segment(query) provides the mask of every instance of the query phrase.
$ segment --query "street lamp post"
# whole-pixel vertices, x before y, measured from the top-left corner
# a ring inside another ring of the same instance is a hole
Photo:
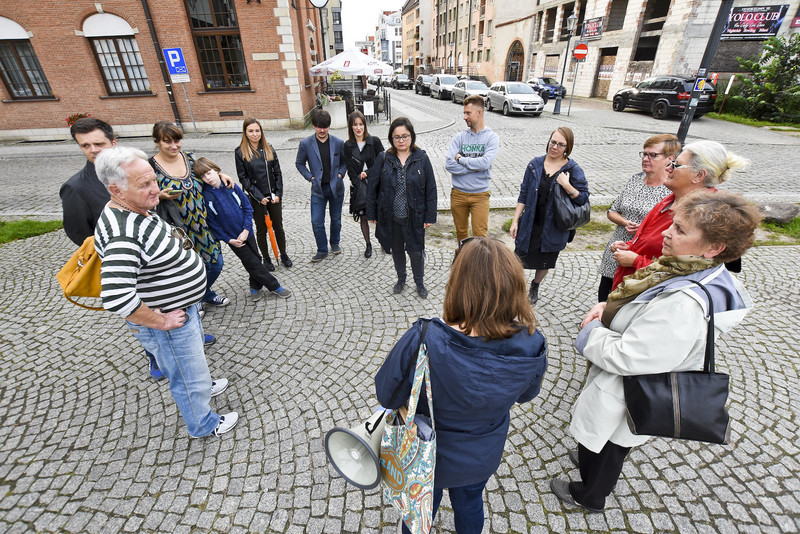
[[[567,19],[568,38],[566,48],[565,57],[560,84],[563,88],[566,67],[570,56],[570,43],[576,24],[578,18],[573,10],[571,15]],[[559,88],[559,92],[556,97],[553,114],[560,114],[561,103],[562,99],[561,91]]]

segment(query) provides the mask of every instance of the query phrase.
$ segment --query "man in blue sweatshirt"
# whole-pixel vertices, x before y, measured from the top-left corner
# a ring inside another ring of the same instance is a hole
[[[452,179],[451,200],[451,209],[459,243],[469,236],[469,221],[471,215],[473,236],[487,236],[488,230],[491,168],[499,149],[499,136],[484,124],[484,99],[479,95],[471,95],[464,100],[464,119],[468,128],[455,136],[451,143],[446,157],[445,166]]]
[[[223,187],[219,176],[220,168],[207,158],[201,157],[194,162],[194,172],[204,181],[203,196],[207,209],[207,222],[214,237],[227,243],[240,260],[249,275],[250,297],[253,302],[260,300],[262,287],[266,287],[270,292],[282,298],[288,298],[292,292],[282,286],[262,262],[253,233],[253,210],[249,201],[239,186],[235,184],[233,189]]]

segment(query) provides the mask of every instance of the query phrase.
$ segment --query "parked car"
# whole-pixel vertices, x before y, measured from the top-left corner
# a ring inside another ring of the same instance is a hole
[[[541,115],[544,105],[542,98],[535,92],[531,86],[525,83],[512,81],[504,81],[494,83],[488,91],[487,106],[487,110],[491,111],[495,109],[501,110],[505,116],[511,113],[526,113],[535,116]]]
[[[623,88],[616,93],[613,99],[613,110],[622,111],[627,107],[648,111],[656,119],[665,119],[672,115],[682,115],[688,105],[696,78],[674,75],[649,77],[630,88]],[[716,89],[710,81],[706,80],[704,88],[700,96],[694,117],[699,118],[708,112],[713,111],[717,93]]]
[[[434,76],[428,75],[419,75],[416,79],[414,85],[414,89],[416,94],[430,94],[430,84]]]
[[[393,79],[392,83],[392,87],[396,89],[412,89],[413,83],[406,74],[397,74]]]
[[[483,82],[475,80],[461,80],[456,83],[452,91],[452,103],[463,103],[466,97],[472,95],[479,95],[486,99],[488,95],[489,88]]]
[[[532,77],[526,82],[530,85],[544,98],[556,98],[559,94],[563,98],[565,97],[567,92],[566,88],[558,83],[554,78],[548,77]]]
[[[377,75],[369,75],[367,79],[368,84],[374,85],[377,86],[378,84],[379,76]]]
[[[447,98],[451,98],[452,89],[459,80],[455,75],[439,74],[435,74],[430,84],[430,96],[433,98],[437,98],[441,100]]]

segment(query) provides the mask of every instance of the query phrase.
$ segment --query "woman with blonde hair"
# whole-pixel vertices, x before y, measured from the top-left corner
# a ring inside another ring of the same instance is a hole
[[[244,120],[242,138],[239,146],[234,150],[237,173],[243,189],[247,195],[253,209],[256,226],[256,239],[263,258],[264,265],[271,271],[276,270],[270,259],[270,252],[267,236],[268,231],[265,219],[266,213],[270,217],[278,248],[280,252],[281,263],[288,268],[294,265],[287,253],[285,233],[282,222],[282,209],[283,185],[281,168],[274,148],[266,141],[259,121],[252,117]]]
[[[456,531],[460,534],[476,534],[481,532],[484,523],[483,492],[485,485],[500,465],[510,423],[510,409],[516,403],[528,402],[538,394],[547,364],[545,338],[536,328],[535,316],[526,296],[526,280],[521,264],[514,254],[498,240],[484,237],[472,237],[461,242],[446,287],[442,318],[429,320],[424,340],[428,353],[437,447],[435,464],[433,512],[434,518],[446,487],[453,508]],[[411,393],[413,374],[406,374],[410,362],[416,359],[425,320],[419,320],[399,339],[375,377],[377,397],[383,407],[396,409],[405,404]],[[430,417],[424,387],[416,412]]]
[[[728,151],[723,145],[714,141],[699,141],[686,145],[676,158],[666,163],[667,176],[664,184],[672,193],[654,206],[641,223],[632,239],[628,241],[616,241],[609,247],[618,265],[613,279],[612,290],[620,284],[624,277],[651,263],[653,259],[661,256],[662,232],[672,224],[672,212],[671,207],[693,192],[703,190],[716,191],[716,186],[728,180],[735,170],[741,169],[750,164],[748,160]]]

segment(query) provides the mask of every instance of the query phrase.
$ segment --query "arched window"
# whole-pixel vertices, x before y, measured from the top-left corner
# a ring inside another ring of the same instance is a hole
[[[135,32],[128,22],[118,16],[106,13],[98,13],[87,18],[83,24],[83,35],[89,39],[107,90],[109,95],[142,94],[151,94],[150,83],[148,79],[135,37]]]
[[[27,32],[19,24],[5,17],[0,17],[0,71],[4,83],[12,99],[53,99],[52,91],[32,46]]]
[[[509,50],[506,62],[506,73],[505,80],[510,81],[522,81],[522,71],[521,66],[523,65],[524,57],[524,50],[522,44],[519,40],[515,40],[512,44]]]
[[[458,67],[463,67],[464,60],[463,57],[463,53],[459,52],[458,57]]]

